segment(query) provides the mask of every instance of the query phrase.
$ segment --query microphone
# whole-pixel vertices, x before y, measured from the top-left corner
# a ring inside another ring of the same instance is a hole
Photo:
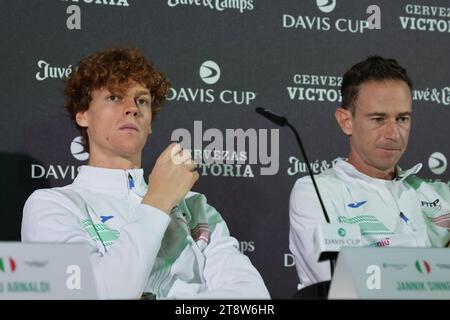
[[[319,254],[318,257],[318,261],[330,260],[331,271],[331,275],[333,275],[335,262],[340,248],[345,245],[356,246],[361,246],[361,233],[358,225],[340,224],[331,224],[328,214],[324,205],[317,185],[305,150],[299,134],[295,127],[290,124],[286,118],[264,108],[258,107],[255,111],[274,123],[280,126],[286,126],[291,129],[295,136],[308,170],[309,177],[311,178],[315,191],[320,203],[323,214],[327,223],[317,225],[314,234],[314,243],[316,250]]]
[[[330,220],[324,205],[318,188],[313,174],[311,169],[309,160],[308,159],[299,134],[295,127],[290,124],[285,117],[278,115],[267,109],[260,107],[258,107],[254,110],[272,122],[280,126],[288,126],[293,132],[299,145],[302,155],[306,163],[309,175],[313,183],[314,188],[319,200],[326,222],[330,224]]]
[[[255,110],[255,111],[271,121],[280,126],[284,126],[287,124],[287,120],[285,117],[278,115],[267,109],[265,109],[261,107],[257,107]]]

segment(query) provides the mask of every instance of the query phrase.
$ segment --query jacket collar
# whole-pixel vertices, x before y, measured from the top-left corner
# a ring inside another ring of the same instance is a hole
[[[402,181],[411,175],[416,174],[420,171],[422,167],[421,163],[416,164],[416,165],[409,169],[404,171],[398,166],[396,167],[397,177],[393,180],[387,180],[375,178],[369,176],[364,174],[356,169],[353,165],[349,163],[342,158],[338,158],[333,162],[335,162],[334,169],[338,175],[343,174],[352,178],[359,179],[372,182],[377,181],[381,183],[385,183],[388,181]]]
[[[143,169],[111,169],[84,165],[80,167],[78,174],[73,183],[74,185],[93,190],[115,193],[126,194],[131,191],[132,191],[142,197],[144,196],[147,190],[147,185],[143,176]]]

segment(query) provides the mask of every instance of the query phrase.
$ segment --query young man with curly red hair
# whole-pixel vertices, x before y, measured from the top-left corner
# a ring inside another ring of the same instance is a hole
[[[151,123],[165,99],[169,84],[164,75],[153,67],[137,48],[113,48],[95,53],[82,60],[68,79],[65,86],[66,106],[73,121],[83,136],[86,148],[90,155],[88,165],[82,167],[73,183],[65,187],[37,190],[30,196],[25,205],[22,226],[22,241],[37,242],[83,242],[88,244],[98,293],[101,298],[136,299],[149,292],[157,298],[215,299],[220,298],[270,298],[262,278],[246,256],[239,252],[237,239],[230,237],[226,224],[219,213],[207,203],[205,196],[189,191],[199,177],[189,153],[176,144],[171,144],[159,157],[148,178],[149,186],[145,183],[141,161],[142,150],[151,132]]]

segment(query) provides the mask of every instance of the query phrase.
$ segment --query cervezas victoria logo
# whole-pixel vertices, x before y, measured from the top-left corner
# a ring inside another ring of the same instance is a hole
[[[292,84],[288,85],[286,88],[288,96],[291,101],[325,102],[331,102],[336,103],[342,101],[340,90],[342,82],[342,77],[338,76],[318,74],[307,74],[300,72],[292,75]]]
[[[63,2],[67,2],[65,3],[69,4],[71,3],[76,5],[79,4],[91,4],[102,5],[111,6],[124,7],[128,7],[130,6],[129,1],[131,0],[60,0]]]
[[[129,0],[60,0],[68,5],[66,12],[68,15],[66,21],[66,26],[68,30],[79,30],[83,29],[82,24],[82,18],[81,9],[86,5],[86,7],[96,6],[100,5],[100,7],[107,7],[126,8],[130,7]],[[82,5],[81,7],[78,5]]]
[[[423,32],[431,32],[450,33],[450,7],[442,7],[430,5],[412,4],[406,4],[404,8],[404,15],[399,17],[400,24],[402,29]]]

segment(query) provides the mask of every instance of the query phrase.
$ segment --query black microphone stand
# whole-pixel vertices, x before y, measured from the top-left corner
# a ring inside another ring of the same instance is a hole
[[[299,134],[296,128],[290,124],[286,118],[276,114],[269,110],[259,107],[254,110],[255,111],[281,127],[285,126],[289,127],[294,134],[300,149],[302,156],[306,163],[307,169],[320,203],[326,222],[330,224],[330,220],[326,210],[315,179],[305,150]],[[325,281],[323,282],[317,283],[304,288],[297,293],[294,298],[298,299],[305,298],[315,298],[319,297],[323,299],[327,297],[330,285],[330,281]],[[333,253],[329,253],[319,259],[319,261],[328,260],[330,261],[330,266],[331,276],[333,276],[335,266],[337,257],[337,254]],[[301,291],[305,292],[300,293]]]

